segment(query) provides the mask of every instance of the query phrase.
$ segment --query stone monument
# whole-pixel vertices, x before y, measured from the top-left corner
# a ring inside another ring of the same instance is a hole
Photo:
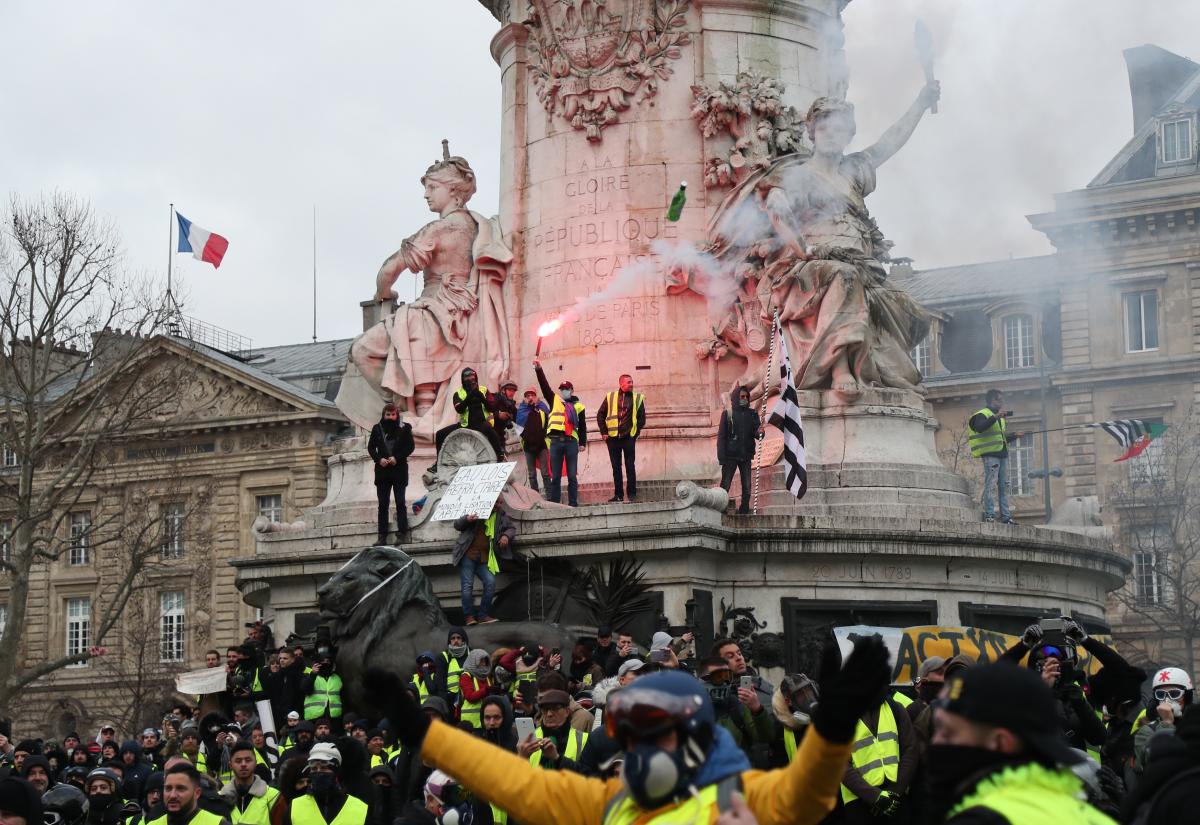
[[[353,346],[355,366],[337,401],[352,419],[371,424],[385,392],[400,400],[427,440],[448,415],[445,404],[460,366],[474,366],[490,388],[506,378],[528,385],[539,325],[558,318],[560,330],[543,338],[540,359],[551,381],[569,379],[591,415],[624,372],[646,396],[647,424],[638,446],[639,503],[574,509],[537,507],[519,490],[510,498],[526,569],[504,570],[501,581],[525,578],[524,600],[504,604],[503,620],[562,615],[562,602],[596,595],[573,590],[571,569],[631,552],[660,598],[661,621],[713,631],[717,600],[752,620],[773,660],[804,667],[803,636],[834,622],[915,625],[1019,622],[1058,610],[1075,612],[1102,630],[1105,598],[1129,570],[1104,537],[979,522],[964,479],[945,470],[933,447],[933,421],[907,350],[923,335],[925,313],[883,277],[888,246],[864,207],[878,166],[902,146],[939,93],[927,65],[924,89],[901,119],[865,152],[843,154],[854,132],[841,44],[840,0],[483,0],[500,25],[491,47],[502,78],[501,202],[494,222],[464,210],[474,184],[467,161],[447,155],[425,175],[426,198],[438,216],[383,264],[376,283],[383,313]],[[329,496],[305,523],[259,536],[256,555],[235,562],[246,601],[271,610],[278,635],[315,616],[316,588],[374,536],[370,466],[357,444],[331,457]],[[725,514],[729,496],[717,488],[714,439],[729,387],[745,383],[760,402],[775,394],[777,379],[767,367],[776,310],[796,368],[809,460],[809,494],[798,504],[778,482],[778,442],[760,449],[761,507],[757,518]],[[405,551],[418,561],[447,609],[458,594],[458,573],[448,565],[454,535],[444,523],[423,522]],[[606,451],[593,449],[579,457],[585,503],[608,499],[610,472]],[[392,282],[403,269],[425,271],[422,298],[389,314]],[[693,182],[679,221],[667,220],[667,207],[682,180]],[[535,572],[558,564],[562,585],[535,585]],[[443,483],[441,467],[425,483]]]

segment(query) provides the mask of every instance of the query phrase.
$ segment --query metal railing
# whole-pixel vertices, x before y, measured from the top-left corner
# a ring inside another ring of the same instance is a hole
[[[170,334],[191,340],[227,354],[248,358],[252,350],[252,339],[201,320],[175,313],[167,322],[168,330]]]

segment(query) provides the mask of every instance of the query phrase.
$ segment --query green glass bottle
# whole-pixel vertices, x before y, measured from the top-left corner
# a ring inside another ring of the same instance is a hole
[[[677,222],[680,218],[686,202],[686,194],[687,182],[683,181],[674,196],[669,207],[667,215],[667,219],[672,222]]]

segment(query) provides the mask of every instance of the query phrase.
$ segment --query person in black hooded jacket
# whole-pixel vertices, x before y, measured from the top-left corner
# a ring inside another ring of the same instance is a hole
[[[483,699],[481,705],[481,728],[472,731],[482,738],[510,752],[516,752],[518,739],[514,726],[514,716],[511,706],[507,697],[503,695],[492,695]],[[500,711],[500,720],[498,725],[494,723],[496,710],[488,710],[493,707]]]
[[[751,495],[751,466],[756,447],[756,441],[763,437],[761,420],[750,406],[750,390],[739,385],[730,393],[731,407],[722,414],[718,430],[717,447],[717,457],[722,470],[721,487],[728,492],[735,472],[739,473],[742,495],[742,501],[737,513],[749,514]]]
[[[384,404],[380,422],[373,427],[368,441],[367,450],[374,463],[374,482],[377,488],[378,500],[378,545],[386,544],[389,520],[389,498],[394,495],[396,507],[397,543],[402,542],[408,530],[405,495],[408,478],[407,460],[414,450],[414,441],[410,424],[399,420],[399,410],[393,403]]]
[[[453,410],[460,416],[459,421],[442,428],[435,435],[435,445],[438,455],[446,438],[457,429],[466,428],[475,430],[484,435],[493,446],[498,462],[503,460],[504,448],[502,439],[493,426],[491,418],[500,408],[495,395],[485,386],[479,386],[478,376],[474,369],[467,367],[460,372],[461,388],[452,395]]]

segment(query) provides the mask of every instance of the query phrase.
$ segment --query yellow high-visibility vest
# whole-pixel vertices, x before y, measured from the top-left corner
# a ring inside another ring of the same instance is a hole
[[[450,654],[448,650],[443,650],[441,654],[447,665],[446,688],[447,692],[455,696],[460,695],[460,690],[459,677],[462,671],[462,667],[458,660]]]
[[[553,397],[551,412],[546,426],[547,442],[548,446],[550,436],[554,433],[566,433],[566,408],[561,396],[556,393]],[[571,434],[575,441],[579,440],[578,433],[585,415],[585,406],[580,402],[575,402],[574,407],[576,411],[576,424]]]
[[[740,787],[740,774],[703,787],[696,793],[683,797],[676,805],[668,807],[654,817],[645,819],[647,812],[638,805],[624,787],[607,805],[602,817],[602,825],[632,825],[636,822],[640,825],[674,825],[678,823],[710,823],[715,821],[722,811],[729,808],[732,792]]]
[[[572,728],[568,730],[568,736],[565,749],[561,756],[571,760],[577,760],[588,738],[588,733]],[[535,767],[539,766],[541,761],[541,751],[537,750],[529,758],[530,764]],[[544,738],[544,731],[540,726],[535,729],[534,736],[538,739]]]
[[[263,797],[257,797],[251,796],[245,810],[240,812],[235,805],[229,818],[232,825],[270,825],[270,813],[281,792],[277,788],[269,787]]]
[[[304,719],[310,721],[326,716],[336,718],[342,716],[341,691],[343,685],[340,675],[336,674],[327,677],[319,675],[314,679],[313,693],[305,697],[304,704]]]
[[[976,432],[969,427],[968,443],[973,457],[977,457],[1003,452],[1007,446],[1006,429],[1006,419],[996,416],[991,426],[982,432]],[[989,408],[984,408],[971,416],[982,414],[995,415]]]
[[[467,427],[469,422],[469,409],[465,408],[460,415],[460,427]],[[455,398],[461,401],[466,400],[467,392],[465,389],[460,387],[455,393]],[[477,390],[486,398],[488,391],[487,386],[479,386]],[[493,416],[487,411],[485,406],[485,416],[490,424],[493,420]]]
[[[896,781],[900,756],[897,723],[889,702],[885,700],[880,709],[877,732],[872,732],[861,719],[857,722],[850,758],[851,766],[858,770],[865,782],[874,787],[880,787],[886,781]],[[841,791],[843,802],[851,802],[858,797],[844,784]]]
[[[611,392],[606,395],[606,408],[607,412],[606,423],[608,435],[612,437],[617,437],[619,433],[619,421],[618,413],[620,390]],[[638,414],[644,404],[644,394],[633,392],[633,408],[631,412],[631,425],[629,436],[636,437],[638,430]]]
[[[368,811],[368,805],[360,799],[352,795],[348,795],[344,804],[332,823],[327,823],[311,794],[305,794],[292,801],[290,814],[292,825],[364,825]]]
[[[475,729],[481,728],[482,724],[481,719],[482,699],[475,701],[469,701],[464,696],[460,711],[460,721],[468,723]],[[468,678],[472,680],[473,685],[476,690],[480,689],[484,683],[484,681],[468,674]]]

